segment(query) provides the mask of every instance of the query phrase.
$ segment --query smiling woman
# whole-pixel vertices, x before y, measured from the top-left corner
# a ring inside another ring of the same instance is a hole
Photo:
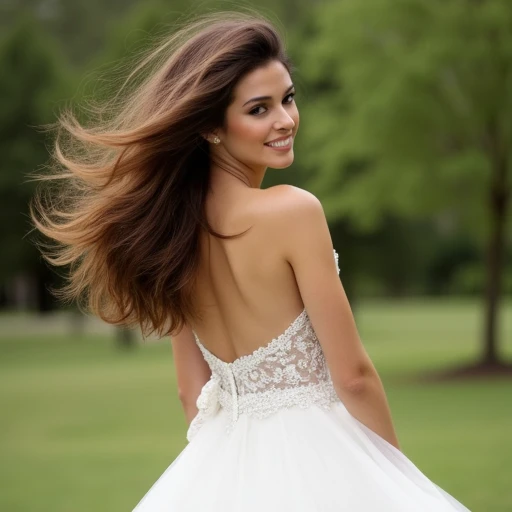
[[[233,100],[226,110],[224,125],[213,131],[211,136],[220,140],[211,151],[212,173],[229,169],[234,173],[241,165],[250,170],[248,184],[253,187],[259,187],[267,168],[284,168],[290,166],[294,160],[293,141],[299,125],[299,113],[294,100],[295,93],[288,68],[280,60],[271,60],[266,64],[255,69],[241,78],[234,89]]]
[[[189,424],[188,445],[135,507],[136,512],[316,511],[387,512],[451,512],[468,510],[424,476],[400,450],[386,398],[378,374],[360,340],[350,306],[338,276],[338,260],[320,201],[309,192],[287,185],[260,189],[267,168],[284,168],[292,165],[299,117],[289,62],[279,35],[271,23],[257,17],[224,13],[195,22],[158,47],[132,74],[134,86],[116,103],[99,108],[97,121],[83,127],[71,112],[64,112],[54,154],[57,170],[49,179],[60,180],[63,186],[37,198],[32,212],[36,226],[54,242],[48,260],[57,265],[70,265],[70,280],[62,295],[72,299],[85,297],[88,308],[110,323],[141,325],[143,333],[171,334],[179,393]],[[137,73],[147,70],[147,76],[141,80]]]

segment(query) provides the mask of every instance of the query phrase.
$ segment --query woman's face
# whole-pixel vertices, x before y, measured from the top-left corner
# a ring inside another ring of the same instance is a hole
[[[253,71],[240,80],[234,91],[234,100],[226,110],[225,127],[215,132],[221,141],[217,150],[225,150],[236,160],[252,168],[285,168],[292,164],[294,158],[293,143],[299,124],[299,114],[294,99],[295,91],[289,73],[280,61],[273,61],[268,64]]]

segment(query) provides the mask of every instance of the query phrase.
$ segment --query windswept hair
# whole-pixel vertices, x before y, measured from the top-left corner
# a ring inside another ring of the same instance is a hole
[[[55,294],[66,301],[74,301],[108,323],[140,327],[144,336],[154,333],[160,336],[179,331],[185,323],[198,315],[193,306],[194,280],[199,261],[199,235],[203,229],[218,237],[207,222],[204,205],[210,178],[209,144],[203,136],[224,125],[226,109],[232,101],[235,86],[247,73],[276,59],[290,70],[290,65],[278,33],[271,23],[254,15],[222,13],[200,18],[176,32],[142,58],[114,97],[94,107],[86,126],[69,108],[59,114],[50,174],[36,177],[43,181],[30,207],[34,226],[48,238],[40,247],[46,260],[69,271],[65,286]]]

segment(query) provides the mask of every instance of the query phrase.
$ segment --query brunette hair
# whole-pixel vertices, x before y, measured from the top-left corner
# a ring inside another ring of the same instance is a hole
[[[40,187],[31,205],[33,225],[50,240],[39,244],[46,260],[55,266],[64,266],[68,269],[66,286],[54,292],[63,300],[73,301],[109,323],[131,326],[139,325],[144,336],[154,333],[160,336],[179,331],[188,320],[196,317],[192,299],[195,272],[199,261],[199,234],[204,229],[217,236],[207,222],[204,205],[209,183],[209,143],[202,137],[224,124],[225,111],[232,101],[235,86],[247,73],[274,60],[280,61],[290,72],[290,65],[278,33],[270,22],[255,15],[222,13],[200,18],[176,32],[142,58],[113,98],[89,110],[94,116],[85,126],[69,108],[59,114],[50,174],[36,176],[46,184],[59,185]]]

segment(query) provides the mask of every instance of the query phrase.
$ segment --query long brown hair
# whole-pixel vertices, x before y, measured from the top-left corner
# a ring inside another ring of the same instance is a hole
[[[66,285],[55,293],[64,300],[75,301],[110,324],[139,325],[144,335],[155,333],[160,336],[178,331],[196,315],[192,298],[195,272],[199,262],[199,235],[204,228],[216,236],[206,220],[204,205],[209,185],[209,145],[203,136],[224,124],[225,111],[233,99],[233,91],[239,80],[249,72],[273,60],[281,61],[290,71],[289,62],[277,31],[269,21],[253,15],[222,13],[201,18],[181,29],[152,50],[137,64],[118,94],[91,110],[94,116],[85,126],[69,108],[61,113],[56,124],[57,131],[50,175],[37,175],[43,182],[31,205],[32,222],[49,240],[40,244],[45,259],[53,265],[66,267],[69,271]]]

